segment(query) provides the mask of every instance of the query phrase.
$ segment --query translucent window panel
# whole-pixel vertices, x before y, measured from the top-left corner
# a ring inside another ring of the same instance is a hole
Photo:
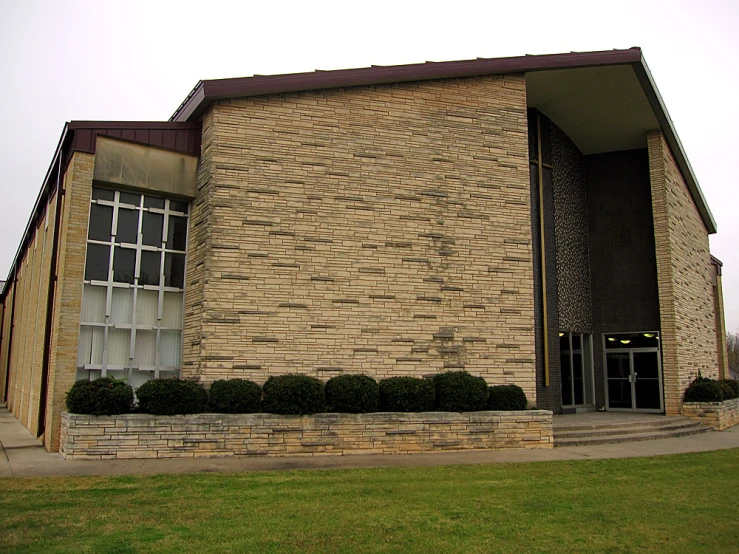
[[[136,335],[136,341],[134,359],[134,367],[147,366],[154,366],[156,359],[156,331],[149,331],[137,330]]]
[[[92,198],[95,200],[104,200],[108,201],[113,202],[115,198],[115,192],[111,190],[105,189],[93,188],[92,193]]]
[[[129,243],[133,244],[137,243],[138,231],[138,216],[139,212],[135,210],[119,208],[118,212],[118,216],[116,236],[116,243]]]
[[[105,314],[106,305],[107,287],[88,285],[84,285],[82,302],[81,319],[81,323],[105,323],[106,312]]]
[[[166,366],[179,367],[180,363],[181,345],[182,336],[180,331],[160,331],[159,349],[160,355],[160,365]]]
[[[119,380],[123,379],[127,379],[128,375],[128,370],[112,370],[108,369],[106,373],[108,377],[112,377]]]
[[[164,274],[166,287],[184,288],[184,278],[185,256],[184,254],[178,254],[166,253],[165,257]]]
[[[164,215],[151,212],[143,212],[142,229],[142,243],[146,245],[161,247],[162,242]]]
[[[133,284],[134,282],[135,263],[136,251],[118,246],[116,246],[114,250],[113,269],[113,280],[116,282]],[[88,248],[92,246],[94,245],[88,245]]]
[[[144,207],[149,208],[155,208],[164,210],[165,205],[165,200],[162,198],[148,196],[144,196]]]
[[[159,377],[163,379],[170,378],[175,378],[178,376],[176,370],[160,370],[159,375]]]
[[[138,206],[140,205],[140,195],[122,192],[120,192],[120,203]]]
[[[159,285],[161,270],[161,252],[146,251],[142,250],[140,263],[139,278],[138,285]]]
[[[186,251],[187,219],[188,218],[176,216],[169,216],[168,234],[166,244],[167,249]]]
[[[154,291],[139,289],[137,296],[136,319],[136,326],[150,326],[152,327],[157,325],[158,307],[158,291]]]
[[[182,201],[170,200],[170,210],[180,212],[187,214],[188,210],[188,202]]]
[[[92,280],[107,281],[108,277],[110,249],[108,245],[87,244],[87,255],[85,269],[85,280]]]
[[[183,293],[165,292],[163,300],[163,309],[161,326],[164,327],[180,329],[183,323]]]
[[[134,290],[131,288],[124,288],[114,287],[112,291],[111,307],[110,322],[114,324],[132,324],[133,296]]]
[[[135,389],[144,383],[150,380],[154,379],[154,371],[148,370],[133,370],[129,380],[129,384]]]
[[[95,204],[91,204],[90,211],[88,234],[88,239],[110,242],[111,238],[113,215],[113,206],[108,206]]]
[[[107,363],[113,365],[120,365],[125,366],[129,365],[130,349],[130,341],[131,333],[129,329],[120,329],[108,328],[107,355]]]
[[[103,351],[104,327],[94,327],[82,326],[80,329],[80,337],[79,342],[77,366],[82,367],[86,365],[102,365]]]

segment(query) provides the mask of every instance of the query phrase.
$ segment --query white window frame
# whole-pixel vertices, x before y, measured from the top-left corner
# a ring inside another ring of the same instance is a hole
[[[106,246],[109,250],[107,280],[84,280],[84,285],[105,288],[106,292],[105,313],[104,322],[80,321],[81,328],[103,328],[103,341],[102,364],[86,363],[78,368],[78,378],[93,378],[97,376],[106,377],[109,371],[124,371],[130,382],[134,372],[149,372],[150,377],[159,378],[164,371],[167,375],[178,374],[181,368],[182,354],[182,334],[184,323],[184,296],[186,285],[184,274],[182,288],[165,286],[164,269],[167,254],[185,255],[183,270],[186,274],[187,258],[186,246],[189,239],[189,205],[186,213],[172,208],[172,202],[186,202],[183,201],[134,192],[105,189],[101,187],[94,187],[93,190],[108,190],[114,193],[114,200],[90,199],[91,206],[95,204],[113,207],[110,241],[87,239],[86,244]],[[108,334],[110,329],[130,329],[129,355],[127,364],[108,364],[109,350]],[[113,281],[113,264],[116,246],[135,251],[134,284]],[[157,291],[157,314],[156,325],[141,325],[136,322],[138,297],[141,290]],[[130,323],[113,323],[111,319],[113,291],[117,289],[132,289],[132,310]],[[118,216],[120,207],[127,209],[135,209],[137,213],[137,240],[136,244],[117,241]],[[155,331],[155,363],[151,365],[137,365],[134,361],[138,331]],[[159,285],[139,285],[142,251],[160,252]],[[144,219],[143,215],[146,211],[163,215],[162,241],[160,246],[152,246],[143,244],[142,228]],[[180,332],[180,340],[179,365],[162,365],[160,348],[161,332]],[[164,313],[164,293],[180,293],[182,298],[182,318],[178,327],[168,327],[163,325]],[[185,250],[177,250],[166,246],[171,216],[183,217],[187,220],[185,242]],[[164,199],[164,208],[143,207],[145,197]],[[121,193],[138,195],[138,204],[134,205],[121,201]]]

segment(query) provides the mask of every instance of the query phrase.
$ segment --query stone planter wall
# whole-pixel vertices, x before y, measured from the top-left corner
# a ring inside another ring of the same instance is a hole
[[[271,414],[199,414],[175,416],[157,416],[141,414],[130,414],[114,416],[95,416],[63,413],[60,452],[66,459],[99,459],[250,456],[288,456],[419,453],[424,452],[553,447],[552,412],[543,410],[506,412],[493,411],[462,413],[431,412],[419,413],[323,414],[305,416],[283,416]]]
[[[711,426],[720,431],[739,424],[739,399],[734,399],[721,402],[687,402],[682,405],[682,415]]]

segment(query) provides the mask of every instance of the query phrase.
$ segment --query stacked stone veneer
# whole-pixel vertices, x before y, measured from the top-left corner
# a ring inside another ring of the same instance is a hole
[[[395,454],[446,451],[489,450],[520,448],[553,448],[552,413],[544,410],[510,412],[325,414],[307,416],[282,416],[270,414],[201,414],[178,416],[157,416],[138,414],[99,417],[66,413],[62,414],[62,436],[60,452],[67,459],[89,459],[226,457],[236,455],[271,456],[377,454]]]
[[[739,399],[733,399],[722,402],[708,402],[684,403],[682,407],[682,415],[698,421],[704,424],[709,425],[717,430],[721,431],[733,426],[739,424]]]
[[[534,321],[525,84],[523,76],[492,76],[275,95],[217,102],[204,114],[198,197],[192,204],[187,281],[183,375],[208,383],[220,378],[243,377],[262,382],[271,375],[298,372],[326,379],[339,373],[367,373],[378,379],[396,375],[424,375],[461,367],[494,383],[517,383],[535,401]]]
[[[699,371],[706,377],[718,378],[716,330],[712,281],[713,273],[710,258],[708,232],[674,158],[661,132],[653,131],[648,134],[648,144],[659,296],[664,383],[665,409],[668,415],[679,415],[683,392]]]

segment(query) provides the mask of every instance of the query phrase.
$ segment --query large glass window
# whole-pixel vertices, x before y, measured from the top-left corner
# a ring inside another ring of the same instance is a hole
[[[119,378],[127,378],[134,387],[151,378],[175,376],[180,367],[181,359],[188,206],[186,202],[138,194],[94,188],[92,194],[82,303],[80,340],[78,352],[78,380],[110,375]]]
[[[562,385],[562,406],[573,406],[594,404],[593,393],[592,340],[591,335],[567,332],[559,332],[560,344],[560,361]]]

